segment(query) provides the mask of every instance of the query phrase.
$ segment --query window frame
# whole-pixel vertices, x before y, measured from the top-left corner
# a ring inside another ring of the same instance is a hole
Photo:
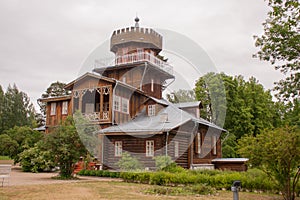
[[[149,105],[148,106],[148,115],[149,117],[157,115],[156,114],[156,104],[151,104]]]
[[[217,136],[214,136],[213,134],[212,139],[212,153],[213,155],[217,155]]]
[[[114,97],[114,111],[121,111],[121,97],[116,95]]]
[[[50,116],[52,116],[56,115],[56,113],[57,103],[55,102],[51,102],[50,105]]]
[[[123,149],[123,145],[122,141],[115,141],[114,144],[114,156],[117,157],[121,157],[122,155]]]
[[[121,112],[127,114],[129,114],[129,99],[125,98],[122,97],[121,100]],[[124,109],[124,105],[126,105],[127,109],[125,111]]]
[[[179,157],[179,142],[178,141],[174,141],[174,157],[177,158]]]
[[[146,152],[146,157],[154,157],[155,151],[154,143],[155,145],[154,140],[146,140],[146,150],[145,154]]]
[[[154,92],[154,79],[152,77],[151,82],[151,92]]]
[[[195,139],[196,145],[195,143],[196,147],[196,152],[197,154],[201,154],[202,150],[202,144],[201,146],[202,140],[201,133],[199,132],[197,132]]]
[[[62,112],[61,110],[62,114],[63,115],[67,115],[68,113],[68,101],[63,101],[62,104]]]

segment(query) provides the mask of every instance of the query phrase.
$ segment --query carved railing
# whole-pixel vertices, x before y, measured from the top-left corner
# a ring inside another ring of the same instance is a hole
[[[98,112],[88,113],[83,113],[83,116],[88,120],[92,122],[105,121],[109,120],[110,119],[109,115],[109,111],[103,111],[102,113]]]
[[[101,68],[111,66],[116,66],[125,64],[129,64],[147,61],[148,62],[152,64],[166,72],[167,72],[172,75],[173,75],[173,67],[168,63],[162,60],[147,52],[140,52],[136,53],[133,53],[120,56],[116,56],[115,58],[109,59],[109,58],[98,60],[95,61],[95,68]]]

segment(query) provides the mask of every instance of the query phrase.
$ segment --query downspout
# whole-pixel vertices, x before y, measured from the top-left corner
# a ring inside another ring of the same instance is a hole
[[[165,156],[168,156],[168,141],[169,135],[169,131],[167,131],[166,136],[166,146],[165,144],[166,148]]]
[[[114,109],[114,104],[115,100],[114,102],[115,95],[115,91],[117,87],[118,83],[117,79],[116,81],[116,84],[113,90],[113,95],[112,99],[113,97],[112,102],[113,102],[112,105],[112,125],[115,125],[114,120],[115,120]]]
[[[143,89],[142,89],[144,77],[146,73],[147,67],[147,62],[145,62],[145,66],[143,74],[141,79],[140,86],[140,90],[143,91]]]

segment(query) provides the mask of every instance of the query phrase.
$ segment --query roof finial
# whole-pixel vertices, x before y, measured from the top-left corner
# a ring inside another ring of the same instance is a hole
[[[138,28],[139,28],[139,19],[137,15],[136,14],[136,18],[134,19],[136,23],[135,22],[135,27]]]

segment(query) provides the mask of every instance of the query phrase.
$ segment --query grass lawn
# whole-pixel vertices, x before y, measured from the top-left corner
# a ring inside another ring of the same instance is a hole
[[[43,200],[54,199],[73,200],[102,199],[137,199],[135,200],[142,199],[148,200],[153,199],[184,199],[188,200],[193,199],[204,200],[208,199],[217,200],[232,200],[232,192],[228,191],[218,191],[218,194],[214,196],[198,196],[194,195],[184,196],[165,196],[151,195],[143,193],[145,189],[154,186],[148,185],[139,184],[120,182],[102,182],[95,182],[69,183],[57,184],[39,185],[17,186],[12,186],[0,188],[0,200],[20,199],[25,200]],[[240,192],[240,200],[267,200],[282,199],[281,196],[276,195],[260,194]]]
[[[0,156],[0,160],[12,160],[7,156]]]

